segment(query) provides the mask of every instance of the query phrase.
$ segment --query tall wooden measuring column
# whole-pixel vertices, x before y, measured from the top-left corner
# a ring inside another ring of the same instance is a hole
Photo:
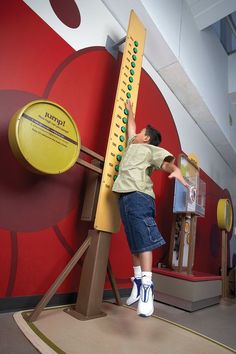
[[[102,316],[101,308],[110,244],[111,234],[119,231],[120,223],[117,195],[112,192],[112,186],[118,174],[120,161],[121,161],[123,152],[126,146],[126,128],[128,120],[128,112],[125,108],[125,103],[128,98],[132,100],[134,113],[136,109],[144,46],[146,30],[134,11],[131,11],[121,66],[111,124],[102,176],[95,218],[94,227],[91,245],[87,252],[82,271],[80,285],[77,302],[73,314],[76,317],[87,319]]]
[[[95,229],[110,232],[118,232],[120,225],[120,220],[117,201],[117,195],[111,191],[113,183],[117,176],[119,168],[119,164],[121,160],[124,149],[126,146],[126,127],[128,120],[127,116],[128,112],[125,108],[125,103],[127,99],[132,99],[134,113],[136,109],[139,85],[144,47],[145,36],[146,30],[132,9],[130,17],[121,66],[112,118],[105,159],[96,215],[94,225]]]

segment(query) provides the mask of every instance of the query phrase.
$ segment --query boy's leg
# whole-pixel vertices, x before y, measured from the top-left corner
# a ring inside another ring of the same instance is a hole
[[[139,260],[141,267],[142,271],[145,272],[152,272],[152,251],[148,251],[140,253],[139,254]]]
[[[150,316],[151,316],[154,311],[153,297],[153,293],[152,272],[152,251],[148,251],[139,254],[139,257],[142,270],[142,280],[141,278],[142,283],[140,291],[140,297],[137,311],[138,315],[145,317]]]
[[[141,278],[142,276],[140,263],[139,256],[138,254],[132,254],[133,266],[134,273],[134,277],[131,278],[133,285],[130,296],[129,297],[126,302],[127,305],[130,305],[134,303],[139,300],[140,296]]]
[[[132,254],[133,267],[134,266],[141,266],[140,261],[140,259],[139,254]]]

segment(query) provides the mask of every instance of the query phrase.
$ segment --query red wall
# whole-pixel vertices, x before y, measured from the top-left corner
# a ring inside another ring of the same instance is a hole
[[[74,166],[70,171],[58,176],[38,176],[26,171],[14,158],[9,147],[7,135],[8,125],[12,115],[19,108],[30,101],[41,98],[52,100],[61,105],[70,112],[78,126],[83,145],[103,155],[105,152],[119,70],[120,60],[116,61],[103,47],[94,47],[76,52],[43,21],[20,0],[9,0],[0,2],[1,29],[0,34],[0,48],[2,54],[0,60],[0,153],[1,172],[0,177],[0,297],[11,296],[27,296],[44,293],[54,280],[83,241],[91,224],[80,221],[83,193],[86,181],[86,174],[82,166]],[[154,124],[163,134],[163,146],[177,156],[181,152],[181,148],[176,128],[172,116],[162,95],[148,74],[143,69],[141,77],[137,116],[138,129],[142,129],[147,123]],[[201,175],[207,186],[207,204],[206,217],[198,221],[195,269],[217,274],[220,264],[220,234],[216,225],[216,208],[218,199],[230,195],[218,186],[202,170]],[[171,226],[174,182],[168,180],[167,175],[162,172],[154,172],[155,191],[157,196],[157,219],[160,230],[167,241],[167,245],[154,252],[154,263],[167,260],[168,250],[168,242]],[[122,226],[119,234],[112,236],[111,252],[110,257],[114,273],[120,287],[128,287],[132,269],[131,260]],[[77,291],[82,260],[59,289],[58,293]],[[71,25],[80,22],[79,13]]]

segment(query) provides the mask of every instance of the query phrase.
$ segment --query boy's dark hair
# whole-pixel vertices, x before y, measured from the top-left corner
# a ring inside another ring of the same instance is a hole
[[[156,146],[158,146],[161,142],[162,138],[161,137],[161,133],[150,125],[147,125],[146,128],[145,135],[150,137],[149,145],[150,144]]]

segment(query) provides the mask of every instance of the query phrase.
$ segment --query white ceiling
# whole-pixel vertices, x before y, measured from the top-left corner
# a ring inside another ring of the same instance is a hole
[[[200,30],[204,29],[215,23],[221,19],[232,13],[236,10],[236,0],[185,0],[190,8],[194,18],[197,25]]]

